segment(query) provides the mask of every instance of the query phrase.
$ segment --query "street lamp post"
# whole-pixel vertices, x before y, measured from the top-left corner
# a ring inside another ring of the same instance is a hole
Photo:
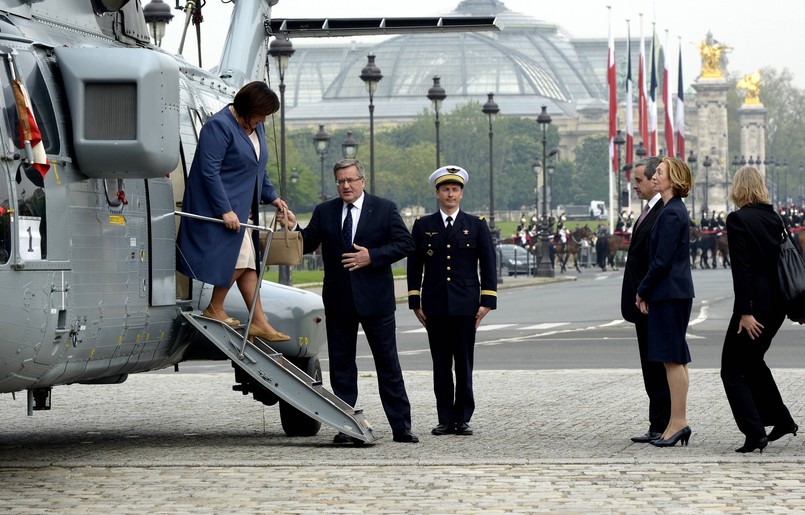
[[[800,179],[799,205],[798,208],[801,208],[805,201],[805,194],[803,191],[803,176],[805,173],[805,165],[801,164],[799,165]]]
[[[440,76],[433,76],[433,86],[428,90],[427,97],[432,103],[435,113],[435,125],[436,147],[436,169],[440,168],[440,134],[439,130],[440,126],[439,113],[443,102],[446,98],[446,93],[444,88],[440,84]]]
[[[320,157],[321,165],[321,188],[320,199],[322,202],[326,200],[324,174],[324,164],[325,156],[329,148],[331,138],[326,132],[323,124],[320,124],[318,132],[313,136],[313,140],[315,148]]]
[[[535,188],[535,216],[538,216],[540,211],[539,205],[540,205],[539,201],[540,191],[539,183],[540,175],[542,167],[542,162],[538,158],[533,165],[533,170],[535,174],[536,185]]]
[[[497,242],[496,236],[494,198],[494,179],[493,156],[493,139],[494,135],[493,128],[493,123],[496,116],[499,112],[499,106],[494,100],[494,93],[488,93],[488,99],[482,108],[482,112],[487,115],[489,126],[489,191],[490,221],[490,229],[493,235],[493,239]]]
[[[616,196],[617,200],[617,214],[620,215],[622,207],[622,195],[621,176],[622,168],[620,167],[621,157],[621,148],[626,142],[621,130],[617,130],[617,133],[613,141],[617,152],[617,160],[619,169],[616,171],[618,180],[617,183],[617,192]]]
[[[786,205],[788,204],[788,188],[787,190],[788,182],[788,174],[787,170],[788,166],[787,160],[782,163],[782,169],[784,185],[784,200],[783,204]]]
[[[703,204],[703,209],[705,213],[709,213],[709,170],[712,165],[712,161],[707,154],[702,164],[705,169],[705,192]]]
[[[696,217],[695,200],[695,180],[694,167],[697,161],[697,156],[693,152],[693,150],[691,150],[687,159],[688,164],[691,171],[694,186],[691,191],[692,201],[691,213],[694,218]]]
[[[355,159],[357,155],[358,147],[359,146],[357,142],[353,137],[351,131],[347,131],[347,136],[342,144],[342,155],[344,159]]]
[[[271,41],[268,52],[275,59],[280,79],[280,188],[281,196],[286,194],[286,165],[285,104],[285,85],[284,78],[287,68],[289,59],[295,51],[290,41],[286,39],[275,38]],[[292,285],[291,268],[286,265],[280,265],[278,271],[278,283],[286,285]]]
[[[374,111],[373,97],[380,81],[383,77],[380,69],[375,65],[375,54],[369,54],[367,66],[361,70],[360,78],[364,83],[369,94],[370,131],[370,193],[375,194],[375,176],[374,143],[374,119],[373,115]]]
[[[542,154],[543,176],[543,195],[541,231],[540,233],[541,247],[541,256],[537,271],[537,276],[548,277],[554,277],[554,271],[551,265],[549,244],[550,235],[548,229],[547,202],[547,131],[552,119],[550,115],[547,111],[547,106],[543,105],[537,119],[538,124],[542,127]]]
[[[171,12],[171,7],[162,0],[153,0],[143,8],[143,14],[151,36],[156,46],[161,47],[162,40],[164,36],[167,23],[171,21],[174,16]]]
[[[487,115],[489,126],[489,193],[490,221],[489,226],[493,241],[493,245],[497,247],[499,241],[495,224],[494,193],[494,179],[493,156],[493,122],[496,116],[499,112],[499,106],[494,100],[494,93],[489,92],[487,101],[482,107],[482,112]],[[500,272],[497,276],[497,282],[501,283],[504,281]]]

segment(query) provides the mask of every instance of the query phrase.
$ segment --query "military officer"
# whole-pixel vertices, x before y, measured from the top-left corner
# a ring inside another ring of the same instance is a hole
[[[444,166],[432,173],[428,181],[435,187],[439,211],[415,220],[412,231],[416,251],[408,259],[407,272],[409,292],[409,306],[426,329],[433,363],[434,389],[437,404],[438,424],[431,432],[435,435],[472,435],[473,431],[469,423],[475,408],[472,379],[475,333],[482,320],[490,310],[497,307],[495,251],[490,232],[484,217],[472,216],[459,209],[464,187],[468,181],[468,173],[459,166]],[[455,387],[453,377],[453,367],[455,367]]]

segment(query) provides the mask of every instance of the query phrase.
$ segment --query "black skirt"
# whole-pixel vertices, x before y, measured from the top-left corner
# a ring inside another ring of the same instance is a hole
[[[664,301],[657,301],[649,304],[648,327],[648,360],[656,362],[667,362],[685,364],[691,362],[690,351],[685,337],[692,309],[692,299],[675,299]]]

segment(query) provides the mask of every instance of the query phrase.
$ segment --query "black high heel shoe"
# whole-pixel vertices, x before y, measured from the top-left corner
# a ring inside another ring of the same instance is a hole
[[[774,441],[779,439],[788,434],[793,434],[791,435],[796,436],[798,429],[798,425],[792,421],[791,423],[783,426],[777,425],[772,429],[767,438],[769,442]]]
[[[667,439],[659,439],[651,441],[650,444],[659,447],[666,447],[675,446],[677,442],[681,441],[681,446],[686,446],[692,433],[691,427],[687,426]]]
[[[746,440],[743,446],[735,450],[735,452],[744,453],[750,453],[757,449],[762,453],[764,448],[768,445],[769,438],[763,437],[758,440],[754,441]]]

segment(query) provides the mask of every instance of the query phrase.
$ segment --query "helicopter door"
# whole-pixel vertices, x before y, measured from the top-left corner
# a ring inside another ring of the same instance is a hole
[[[3,180],[0,186],[0,263],[35,262],[48,260],[63,261],[66,257],[66,245],[58,245],[48,249],[48,225],[46,213],[46,185],[52,183],[55,173],[50,171],[46,155],[59,153],[58,142],[56,124],[51,102],[44,79],[33,54],[25,50],[12,53],[0,52],[0,88],[2,92],[2,147],[7,156],[13,156],[13,160],[5,161],[10,182]],[[31,133],[35,129],[41,136],[41,170],[28,162],[34,154],[32,140],[20,141],[21,133],[35,140]],[[63,189],[54,189],[47,196],[51,201],[55,190],[56,203],[60,205],[63,201]],[[20,127],[21,112],[28,120],[30,130],[24,131]],[[18,245],[11,251],[14,241]],[[29,112],[34,118],[28,118]]]

